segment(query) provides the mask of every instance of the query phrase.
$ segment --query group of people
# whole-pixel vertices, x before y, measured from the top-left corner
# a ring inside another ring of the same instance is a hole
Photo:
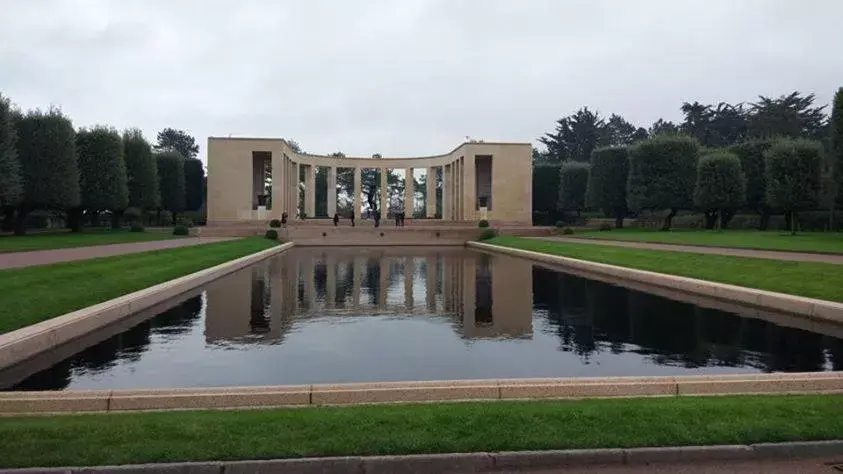
[[[396,227],[400,226],[401,227],[405,226],[405,212],[402,211],[394,214]],[[374,225],[376,228],[380,226],[381,216],[380,212],[373,212],[372,215],[374,221]],[[339,225],[340,218],[339,214],[335,213],[332,219],[335,227]],[[352,227],[355,227],[355,216],[352,214],[349,219]]]

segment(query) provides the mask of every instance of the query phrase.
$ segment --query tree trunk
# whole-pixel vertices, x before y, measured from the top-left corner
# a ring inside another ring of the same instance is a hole
[[[716,217],[716,229],[718,232],[722,230],[723,224],[724,213],[722,209],[717,212]]]
[[[791,219],[791,235],[796,235],[797,229],[797,214],[794,210],[790,215]]]
[[[720,226],[721,230],[727,229],[729,223],[734,216],[735,214],[736,213],[732,210],[723,210],[722,213]]]
[[[114,229],[119,229],[121,226],[121,216],[122,212],[118,211],[112,211],[111,216],[111,228]]]
[[[161,212],[162,210],[160,208],[156,210],[156,225],[159,226],[161,225]]]
[[[81,209],[75,208],[67,211],[67,223],[66,227],[73,232],[80,232],[81,228]]]
[[[26,235],[26,231],[25,222],[26,218],[29,213],[29,209],[20,208],[17,213],[14,226],[14,234],[19,236]]]
[[[678,211],[676,208],[671,208],[669,213],[665,216],[663,224],[661,230],[666,231],[670,230],[672,222],[673,216],[674,218]]]
[[[785,225],[786,229],[793,229],[793,213],[789,211],[784,212],[785,221]]]
[[[760,221],[759,230],[764,231],[768,229],[769,225],[770,213],[766,210],[762,210],[760,213]]]
[[[4,218],[0,226],[0,230],[8,232],[9,231],[13,231],[15,227],[14,219],[15,217],[15,212],[14,208],[8,208],[4,210]]]
[[[617,214],[615,218],[615,228],[617,229],[621,229],[623,228],[624,218],[622,214]]]
[[[717,223],[718,215],[718,211],[705,211],[704,214],[705,221],[704,226],[705,229],[710,230],[714,229]]]

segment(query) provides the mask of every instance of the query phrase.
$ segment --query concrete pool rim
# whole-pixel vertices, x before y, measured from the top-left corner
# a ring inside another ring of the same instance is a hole
[[[619,377],[590,377],[464,380],[413,382],[391,382],[165,389],[44,391],[40,392],[0,392],[0,416],[91,412],[95,413],[176,410],[233,409],[249,409],[283,407],[339,406],[382,404],[483,401],[517,401],[604,398],[666,397],[733,395],[843,394],[843,373],[838,372]]]
[[[235,271],[273,256],[284,252],[293,246],[293,243],[285,243],[273,247],[143,289],[0,335],[0,369],[13,366],[121,320],[131,315],[164,302]]]
[[[692,295],[702,296],[718,300],[736,303],[748,307],[777,312],[793,314],[815,320],[839,324],[843,323],[843,303],[829,301],[697,279],[624,267],[495,245],[477,242],[467,242],[466,246],[472,249],[523,258],[537,262],[562,268],[568,268],[591,274],[644,283],[650,286],[657,287]]]

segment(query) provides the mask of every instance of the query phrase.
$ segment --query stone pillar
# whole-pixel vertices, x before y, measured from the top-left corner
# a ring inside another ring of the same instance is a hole
[[[442,220],[451,220],[450,205],[450,191],[451,181],[449,176],[450,174],[451,165],[444,165],[442,175]]]
[[[295,162],[294,167],[294,173],[293,177],[294,181],[294,194],[295,198],[294,203],[294,212],[295,213],[291,214],[297,218],[301,218],[298,213],[300,206],[300,200],[301,196],[300,194],[301,164]]]
[[[387,215],[389,204],[389,198],[388,185],[387,174],[389,170],[386,168],[380,168],[380,201],[379,208],[382,220],[388,219]]]
[[[437,274],[436,269],[437,265],[437,261],[436,257],[426,257],[426,304],[428,310],[435,313],[436,309],[436,292]]]
[[[336,187],[337,177],[337,167],[328,167],[327,184],[327,208],[328,218],[332,218],[336,212],[337,204],[337,191]]]
[[[454,187],[453,196],[454,210],[453,212],[454,220],[462,220],[461,204],[462,200],[462,184],[461,175],[462,163],[459,159],[455,162],[453,171],[454,175]]]
[[[277,152],[272,152],[271,161],[271,174],[272,178],[271,199],[271,206],[269,214],[270,219],[278,217],[279,219],[283,208],[283,169],[281,165],[284,156]]]
[[[332,256],[325,256],[326,270],[326,307],[333,308],[336,300],[336,262]]]
[[[413,287],[415,272],[414,261],[414,257],[405,257],[404,262],[404,300],[406,308],[410,310],[414,307]]]
[[[312,165],[305,165],[305,212],[308,218],[315,218],[315,181],[316,167]]]
[[[381,256],[379,260],[379,282],[378,305],[379,308],[386,308],[386,299],[388,287],[388,279],[389,265],[385,256]]]
[[[465,153],[463,171],[464,181],[464,186],[462,191],[463,199],[463,219],[470,221],[474,221],[478,220],[478,209],[476,191],[476,176],[475,155],[472,153]]]
[[[413,168],[406,168],[405,171],[404,206],[405,217],[412,219],[414,212],[414,200],[415,194],[414,183]]]
[[[427,167],[426,188],[426,218],[434,218],[436,211],[436,176],[438,167]]]
[[[353,206],[354,217],[356,222],[356,225],[360,225],[361,211],[362,178],[361,167],[355,167],[354,172],[354,182],[353,187],[354,191],[354,195],[352,200]]]

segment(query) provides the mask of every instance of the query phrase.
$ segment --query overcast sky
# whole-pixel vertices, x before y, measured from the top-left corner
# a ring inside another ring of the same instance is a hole
[[[678,121],[681,102],[697,100],[705,103],[751,101],[759,94],[776,96],[796,90],[815,93],[824,104],[843,83],[841,0],[604,0],[515,0],[253,1],[173,0],[0,0],[0,91],[24,109],[59,105],[78,125],[109,124],[118,128],[140,126],[151,141],[162,127],[182,128],[198,138],[203,160],[208,136],[293,137],[308,152],[325,153],[341,150],[350,155],[411,156],[446,152],[469,136],[486,140],[534,142],[560,118],[585,104],[605,115],[615,112],[644,127],[660,117]]]

